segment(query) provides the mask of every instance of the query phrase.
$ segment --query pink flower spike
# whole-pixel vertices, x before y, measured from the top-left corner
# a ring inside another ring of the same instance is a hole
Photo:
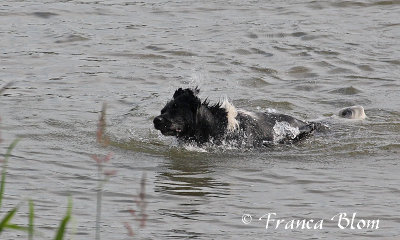
[[[130,223],[124,222],[124,225],[128,231],[128,236],[130,236],[130,237],[134,236],[134,233],[132,227],[128,224]]]
[[[110,153],[106,154],[108,155],[104,157],[103,162],[108,162],[111,158],[113,154],[111,151]]]
[[[93,158],[97,163],[98,164],[100,165],[102,162],[102,161],[98,156],[93,154],[92,156],[92,160]]]
[[[145,227],[147,218],[147,214],[142,214],[142,218],[140,220],[140,227],[143,228]]]
[[[133,216],[135,216],[136,211],[132,209],[129,209],[128,212]]]
[[[115,170],[105,170],[104,173],[104,175],[108,176],[112,176],[116,175],[117,171]]]

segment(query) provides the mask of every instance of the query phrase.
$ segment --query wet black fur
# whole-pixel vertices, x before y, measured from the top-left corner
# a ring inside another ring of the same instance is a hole
[[[243,113],[239,112],[236,118],[239,123],[239,128],[232,132],[227,131],[228,120],[226,109],[221,107],[221,102],[211,106],[207,100],[202,102],[197,96],[199,89],[184,89],[180,88],[174,92],[172,101],[169,101],[161,111],[161,115],[154,118],[154,127],[159,130],[163,135],[172,136],[176,136],[179,140],[188,141],[193,141],[199,144],[202,144],[211,140],[218,145],[221,141],[235,142],[240,145],[253,146],[259,146],[268,144],[268,142],[273,142],[273,128],[276,122],[280,122],[284,121],[294,127],[298,127],[300,132],[295,138],[291,137],[281,140],[282,143],[292,142],[297,141],[307,136],[315,130],[315,124],[302,121],[287,115],[274,113],[264,113],[258,112],[253,114],[257,116],[257,119]]]
[[[192,140],[199,143],[203,143],[209,141],[211,138],[216,139],[223,137],[226,130],[227,122],[227,118],[225,109],[221,108],[220,103],[211,106],[206,99],[203,103],[197,96],[199,89],[184,89],[180,88],[173,94],[173,100],[169,101],[161,111],[161,115],[158,116],[153,120],[155,128],[161,131],[165,135],[175,136],[183,140]]]

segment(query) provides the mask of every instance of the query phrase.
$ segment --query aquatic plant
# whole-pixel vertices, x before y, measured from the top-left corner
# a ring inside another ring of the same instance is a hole
[[[111,152],[106,155],[92,155],[92,159],[96,161],[98,176],[97,194],[96,203],[96,240],[100,240],[100,228],[101,218],[103,189],[105,184],[110,178],[112,176],[116,174],[115,170],[104,169],[104,165],[109,162],[112,157],[112,153]],[[7,229],[23,231],[28,233],[28,240],[32,240],[37,233],[34,229],[35,212],[34,207],[34,203],[32,200],[28,200],[28,206],[29,210],[28,219],[28,226],[22,226],[10,223],[20,207],[20,204],[8,211],[3,218],[0,219],[0,234]],[[140,189],[136,198],[135,201],[138,211],[130,209],[129,211],[139,223],[140,228],[144,227],[147,220],[147,215],[145,211],[147,204],[145,191],[146,177],[143,173],[140,185]],[[12,142],[8,148],[3,160],[1,158],[0,160],[3,164],[1,175],[0,190],[0,208],[1,210],[4,193],[6,180],[7,166],[12,151],[20,140],[19,138]],[[96,138],[97,143],[104,147],[109,146],[110,141],[109,140],[105,133],[106,125],[105,114],[106,116],[106,105],[103,104],[97,127]],[[65,216],[61,220],[58,228],[55,234],[54,240],[62,240],[66,235],[67,226],[72,217],[72,197],[69,197],[68,204]],[[129,223],[125,222],[124,225],[129,231],[128,235],[133,237],[134,233],[133,229]],[[6,88],[10,84],[7,85],[0,88],[0,95]],[[0,136],[0,143],[3,141]]]
[[[60,240],[64,239],[64,238],[66,231],[66,227],[71,218],[72,208],[72,199],[70,196],[68,203],[67,211],[66,214],[62,220],[61,219],[60,225],[57,232],[56,231],[56,235],[54,239],[55,240]]]
[[[128,211],[135,219],[139,224],[139,228],[144,228],[146,224],[147,219],[146,208],[147,204],[146,199],[145,189],[146,181],[146,174],[144,173],[143,172],[140,185],[140,189],[136,198],[135,199],[136,206],[138,209],[138,211],[132,210],[134,209],[129,209]],[[124,224],[128,232],[128,236],[132,236],[131,237],[135,235],[134,231],[132,227],[128,222],[124,222]]]
[[[16,206],[7,212],[5,216],[0,220],[0,234],[6,229],[22,231],[28,232],[28,239],[33,240],[34,232],[34,204],[32,200],[29,200],[29,204],[28,227],[12,224],[11,221],[14,217],[20,206],[20,204]],[[11,143],[8,148],[4,158],[2,161],[3,165],[1,176],[0,191],[0,207],[1,209],[4,193],[6,180],[6,176],[8,161],[11,155],[12,151],[20,140],[19,138]],[[71,218],[72,204],[72,200],[70,197],[69,201],[66,215],[61,221],[60,225],[56,233],[54,240],[60,240],[64,239],[66,227]]]
[[[104,164],[110,161],[112,156],[111,152],[104,156],[96,155],[92,155],[92,159],[94,159],[97,165],[98,181],[96,199],[96,232],[95,239],[100,240],[100,228],[102,207],[102,203],[103,189],[105,184],[109,179],[112,176],[116,174],[116,170],[104,170]],[[97,126],[96,139],[97,143],[105,147],[109,145],[109,140],[105,133],[106,125],[105,114],[106,116],[106,104],[103,104],[101,112]]]
[[[6,213],[4,217],[0,219],[0,236],[3,231],[7,229],[14,230],[23,231],[28,233],[28,240],[33,240],[34,232],[34,204],[32,200],[28,201],[29,206],[28,223],[28,227],[12,224],[11,222],[18,210],[20,206],[20,204],[14,207]],[[20,138],[17,138],[8,146],[4,159],[0,159],[0,163],[1,161],[3,163],[1,175],[0,190],[0,208],[1,210],[5,188],[6,181],[7,169],[8,161],[11,156],[11,153],[16,146],[20,140]],[[61,220],[60,225],[56,233],[54,240],[63,240],[66,233],[66,227],[71,218],[72,206],[72,199],[70,196],[67,211],[65,217]],[[13,83],[9,83],[4,86],[0,88],[0,95],[6,88]],[[0,136],[0,143],[3,141]]]
[[[3,163],[1,175],[0,192],[0,210],[2,206],[2,202],[4,194],[6,180],[7,166],[9,157],[10,158],[12,150],[13,150],[19,141],[21,139],[16,139],[10,144],[4,157],[5,158],[1,160]],[[11,223],[12,218],[14,217],[19,207],[18,205],[7,212],[5,216],[1,219],[0,220],[0,235],[5,229],[9,229],[22,230],[24,231],[28,229],[25,228]],[[0,90],[0,95],[4,92],[7,87],[11,85],[11,83],[7,83],[7,84],[1,87]],[[0,135],[0,143],[3,141]]]
[[[96,155],[92,155],[92,159],[95,160],[97,166],[98,180],[97,192],[96,205],[96,234],[95,239],[100,240],[101,218],[102,209],[103,189],[105,184],[110,178],[112,176],[116,174],[115,170],[104,169],[104,164],[110,161],[112,157],[112,153],[110,151],[106,156]],[[139,224],[139,228],[144,228],[147,220],[147,215],[145,212],[147,204],[146,199],[145,189],[146,181],[146,175],[143,173],[140,184],[140,189],[135,200],[136,206],[138,211],[129,208],[128,212],[134,217]],[[114,145],[106,135],[106,104],[103,104],[97,126],[96,137],[96,142],[102,146],[102,147],[106,147],[112,144]],[[128,236],[134,236],[134,231],[132,227],[128,222],[124,222],[124,225],[128,231]]]
[[[0,209],[2,206],[2,202],[4,194],[6,180],[6,176],[8,160],[11,155],[12,150],[13,150],[19,141],[21,139],[15,139],[9,146],[5,155],[4,159],[2,160],[3,164],[2,173],[1,173],[0,194]],[[11,223],[11,221],[15,215],[19,208],[19,204],[17,206],[8,211],[4,217],[0,220],[0,235],[5,229],[24,230],[22,231],[28,230],[24,227],[22,227]]]
[[[8,161],[11,155],[12,151],[20,140],[20,138],[16,139],[11,143],[7,149],[4,159],[0,159],[3,163],[1,175],[0,190],[0,208],[1,210],[2,205],[5,187],[7,170]],[[0,220],[0,234],[6,229],[10,229],[26,231],[28,230],[28,228],[17,225],[11,223],[11,221],[15,215],[19,208],[19,204],[17,206],[8,211],[5,216],[1,219]],[[0,94],[2,94],[11,83],[7,83],[7,84],[1,87],[0,88]],[[0,136],[0,143],[3,141]]]
[[[29,200],[29,213],[28,220],[29,218],[28,229],[28,240],[33,240],[34,228],[34,204],[32,200]]]

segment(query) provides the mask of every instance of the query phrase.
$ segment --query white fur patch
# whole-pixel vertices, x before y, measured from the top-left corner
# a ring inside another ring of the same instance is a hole
[[[366,113],[365,115],[364,108],[361,106],[352,106],[350,107],[344,108],[339,111],[339,116],[351,119],[362,120],[366,118]],[[349,111],[351,112],[351,116],[343,116],[343,112],[346,112],[344,111]]]
[[[221,108],[225,108],[227,113],[228,124],[227,127],[228,131],[234,131],[239,128],[239,124],[236,118],[238,113],[237,112],[236,108],[226,99],[224,99],[221,105]]]

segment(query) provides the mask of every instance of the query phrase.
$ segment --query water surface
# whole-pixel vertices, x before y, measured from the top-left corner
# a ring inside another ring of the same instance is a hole
[[[400,88],[399,75],[400,1],[365,1],[122,1],[5,1],[0,2],[0,84],[13,83],[0,97],[2,153],[14,138],[22,137],[9,162],[5,199],[2,213],[19,203],[23,204],[14,222],[26,225],[27,208],[24,199],[33,199],[36,207],[36,226],[45,239],[51,239],[66,208],[68,195],[72,195],[74,220],[70,225],[69,236],[74,239],[94,239],[97,174],[96,165],[90,155],[114,153],[107,168],[118,171],[104,187],[102,239],[129,239],[123,222],[130,222],[138,239],[382,239],[396,239],[400,234],[399,176]],[[331,132],[317,135],[299,144],[262,149],[235,149],[224,147],[202,149],[180,146],[171,138],[162,136],[152,127],[152,120],[171,97],[175,88],[200,86],[200,96],[214,102],[227,95],[237,107],[261,111],[272,109],[304,119],[328,118],[338,112],[340,108],[357,104],[365,107],[368,118],[364,121],[346,121],[331,119]],[[265,220],[257,220],[267,213],[277,213],[277,219],[326,219],[323,230],[265,229]],[[379,230],[343,230],[328,220],[340,212],[355,213],[359,219],[380,219]],[[127,210],[137,208],[135,203],[142,173],[146,174],[147,227],[141,229]],[[106,149],[96,143],[96,124],[103,101],[107,103],[107,131],[114,144]],[[2,239],[19,239],[24,233],[9,231],[2,234]],[[251,214],[253,220],[249,225],[242,222],[242,214]]]

